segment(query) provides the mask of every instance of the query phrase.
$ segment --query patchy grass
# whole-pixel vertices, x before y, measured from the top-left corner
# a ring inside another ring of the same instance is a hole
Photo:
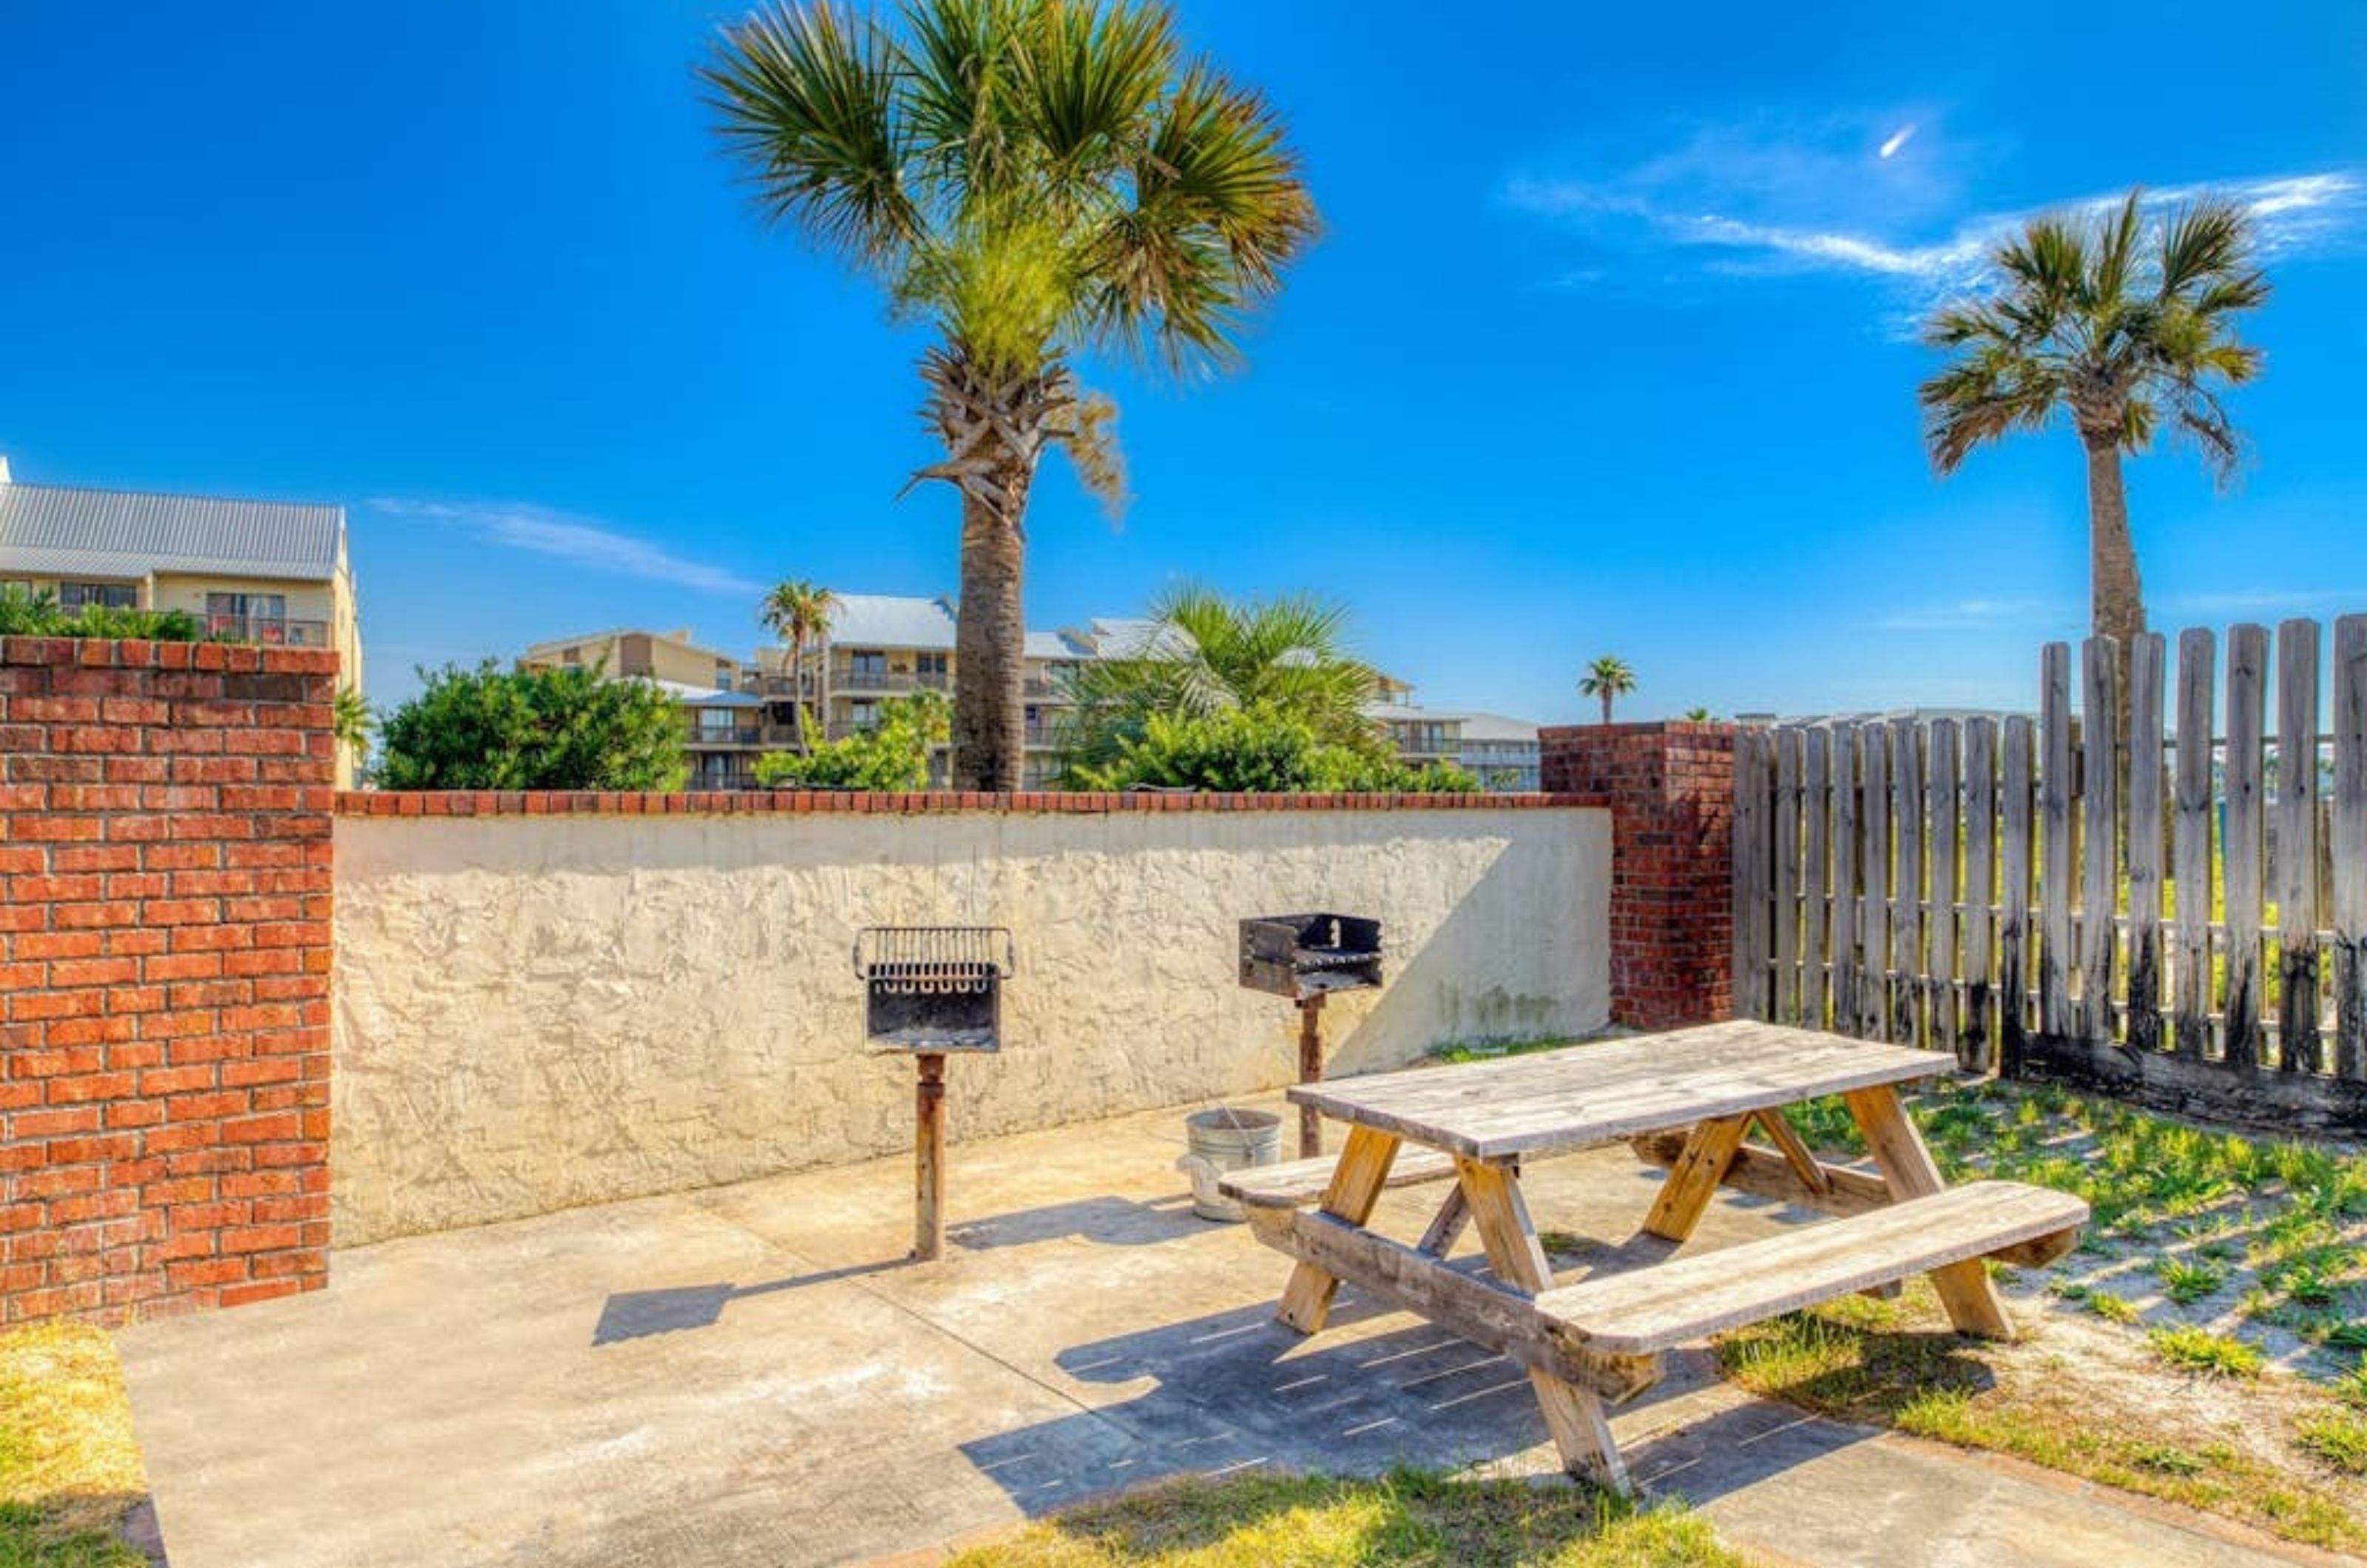
[[[2141,1390],[2129,1390],[2117,1401],[2100,1399],[2092,1382],[2064,1377],[2060,1356],[2033,1354],[2033,1346],[1988,1346],[1954,1336],[1927,1283],[1918,1280],[1896,1303],[1854,1297],[1734,1332],[1718,1339],[1716,1352],[1728,1375],[1750,1390],[1842,1419],[1880,1426],[1956,1445],[2001,1452],[2098,1483],[2240,1519],[2291,1539],[2345,1551],[2367,1546],[2367,1529],[2340,1491],[2305,1463],[2281,1464],[2202,1425],[2154,1410]]]
[[[2095,1215],[2078,1252],[2040,1274],[1999,1271],[2035,1332],[2012,1347],[1958,1340],[1921,1285],[1897,1306],[1852,1299],[1723,1337],[1717,1353],[1738,1382],[1827,1413],[2016,1456],[2099,1482],[2244,1520],[2290,1539],[2356,1551],[2367,1539],[2367,1158],[2343,1145],[2260,1137],[2195,1124],[2048,1087],[1943,1084],[1910,1100],[1910,1111],[1951,1180],[1992,1176],[2045,1185],[2084,1197]],[[1843,1103],[1834,1100],[1795,1108],[1787,1114],[1807,1142],[1829,1154],[1862,1156],[1864,1147]]]
[[[142,1568],[147,1559],[117,1540],[115,1529],[146,1490],[113,1343],[102,1330],[57,1324],[0,1335],[0,1568]]]
[[[1471,1482],[1403,1471],[1379,1480],[1353,1481],[1255,1473],[1223,1481],[1186,1481],[1056,1516],[1001,1541],[956,1555],[947,1568],[1392,1568],[1454,1564],[1460,1568],[1741,1568],[1747,1560],[1720,1546],[1704,1521],[1670,1508],[1638,1509],[1591,1489],[1507,1481]]]
[[[2187,1325],[2150,1329],[2146,1341],[2157,1355],[2169,1364],[2201,1375],[2248,1379],[2259,1378],[2265,1367],[2265,1358],[2258,1348],[2237,1338]]]

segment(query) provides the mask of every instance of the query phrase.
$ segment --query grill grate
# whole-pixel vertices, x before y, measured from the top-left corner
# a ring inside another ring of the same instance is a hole
[[[866,1032],[875,1043],[890,1049],[915,1052],[998,1050],[1001,982],[1015,971],[1015,949],[1008,929],[996,927],[873,927],[859,931],[853,953],[854,969],[866,989]]]

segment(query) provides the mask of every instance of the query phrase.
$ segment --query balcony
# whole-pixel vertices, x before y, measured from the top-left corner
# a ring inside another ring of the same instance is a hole
[[[904,693],[918,690],[950,691],[951,675],[944,671],[845,671],[834,673],[830,682],[833,693],[864,692]]]
[[[295,648],[325,649],[330,646],[330,624],[322,621],[223,615],[207,615],[202,617],[210,639]]]
[[[685,745],[692,750],[761,746],[768,743],[763,727],[751,725],[727,728],[694,727],[685,732]]]

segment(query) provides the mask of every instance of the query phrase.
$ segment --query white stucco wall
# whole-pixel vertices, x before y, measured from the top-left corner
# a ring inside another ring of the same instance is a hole
[[[1294,1077],[1297,1015],[1287,1001],[1237,987],[1238,919],[1315,908],[1378,916],[1385,923],[1387,986],[1334,998],[1326,1015],[1334,1074],[1401,1066],[1444,1041],[1589,1031],[1608,1016],[1609,814],[1578,808],[644,817],[617,815],[337,821],[333,1178],[334,1241],[341,1246],[876,1156],[910,1145],[910,1062],[868,1053],[849,950],[865,924],[980,923],[1014,928],[1020,972],[1005,989],[1003,1052],[951,1063],[954,1137],[1014,1131],[1277,1086]]]

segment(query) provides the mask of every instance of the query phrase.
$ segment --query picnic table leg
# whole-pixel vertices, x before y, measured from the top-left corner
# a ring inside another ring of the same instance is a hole
[[[1693,1129],[1642,1226],[1646,1233],[1680,1244],[1690,1236],[1739,1151],[1753,1116],[1747,1115],[1701,1122]]]
[[[1322,1213],[1360,1228],[1368,1220],[1384,1189],[1399,1141],[1398,1136],[1361,1125],[1351,1128],[1321,1204]],[[1339,1285],[1338,1278],[1310,1262],[1296,1264],[1278,1309],[1279,1320],[1309,1336],[1321,1329]]]
[[[1553,1282],[1546,1258],[1512,1171],[1501,1166],[1457,1158],[1458,1180],[1492,1270],[1501,1280],[1534,1296],[1550,1288]],[[1585,1474],[1623,1494],[1631,1488],[1600,1397],[1590,1390],[1576,1387],[1546,1372],[1532,1370],[1528,1375],[1566,1471]]]
[[[1895,1201],[1931,1195],[1946,1185],[1929,1150],[1903,1108],[1895,1088],[1888,1085],[1848,1092],[1844,1097]],[[2015,1337],[2011,1322],[1983,1259],[1975,1258],[1935,1270],[1930,1276],[1954,1328],[1960,1333],[2000,1340]]]

